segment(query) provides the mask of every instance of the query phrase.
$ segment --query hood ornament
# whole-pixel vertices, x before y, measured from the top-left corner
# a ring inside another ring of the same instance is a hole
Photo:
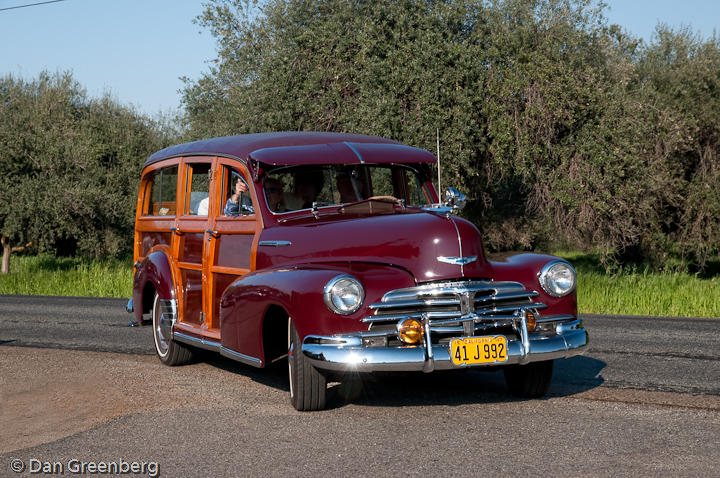
[[[468,264],[477,260],[477,255],[472,256],[459,257],[455,256],[438,256],[436,259],[440,262],[456,265],[462,266]]]

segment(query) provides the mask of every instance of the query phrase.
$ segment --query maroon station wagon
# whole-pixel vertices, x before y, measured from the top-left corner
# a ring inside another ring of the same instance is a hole
[[[186,364],[195,348],[207,349],[260,368],[288,359],[291,403],[300,411],[325,408],[327,380],[342,380],[362,372],[458,370],[474,367],[502,367],[510,393],[534,398],[545,394],[551,381],[554,360],[582,353],[589,339],[576,310],[576,273],[568,262],[548,255],[518,254],[499,261],[487,261],[478,228],[454,214],[465,203],[464,195],[449,187],[441,203],[431,181],[435,157],[427,151],[378,137],[328,133],[269,133],[216,138],[169,147],[152,155],[145,163],[140,184],[134,239],[134,289],[127,308],[142,324],[145,313],[152,325],[157,356],[167,365]]]

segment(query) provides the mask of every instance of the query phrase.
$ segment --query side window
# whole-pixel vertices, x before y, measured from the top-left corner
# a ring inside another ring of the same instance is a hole
[[[188,164],[187,173],[187,187],[185,211],[186,215],[208,216],[209,206],[209,193],[211,166],[209,163],[194,163]]]
[[[428,191],[420,181],[417,176],[413,174],[409,174],[404,170],[399,170],[402,178],[402,183],[404,186],[405,192],[404,196],[408,205],[423,205],[432,203],[430,195]]]
[[[226,179],[223,212],[219,215],[233,217],[251,215],[255,213],[250,194],[248,184],[239,172],[226,166],[224,176]]]
[[[150,180],[151,184],[150,189],[150,199],[144,201],[142,214],[146,216],[174,216],[176,213],[176,199],[178,171],[178,166],[170,166],[151,173]]]

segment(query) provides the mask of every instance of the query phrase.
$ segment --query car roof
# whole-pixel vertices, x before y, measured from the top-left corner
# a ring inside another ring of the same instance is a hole
[[[437,159],[426,150],[403,145],[395,141],[380,137],[343,133],[299,132],[275,132],[221,137],[191,142],[168,147],[153,154],[145,161],[145,166],[168,158],[194,156],[223,156],[241,160],[250,159],[274,166],[282,165],[327,164],[434,163]]]

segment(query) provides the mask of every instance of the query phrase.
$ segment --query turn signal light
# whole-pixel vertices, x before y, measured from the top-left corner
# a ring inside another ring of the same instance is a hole
[[[423,337],[423,329],[422,325],[418,320],[409,318],[398,323],[397,328],[397,334],[399,339],[406,344],[415,344],[421,341]]]
[[[533,313],[529,310],[526,310],[526,320],[527,328],[528,332],[533,332],[536,326],[536,318]]]

